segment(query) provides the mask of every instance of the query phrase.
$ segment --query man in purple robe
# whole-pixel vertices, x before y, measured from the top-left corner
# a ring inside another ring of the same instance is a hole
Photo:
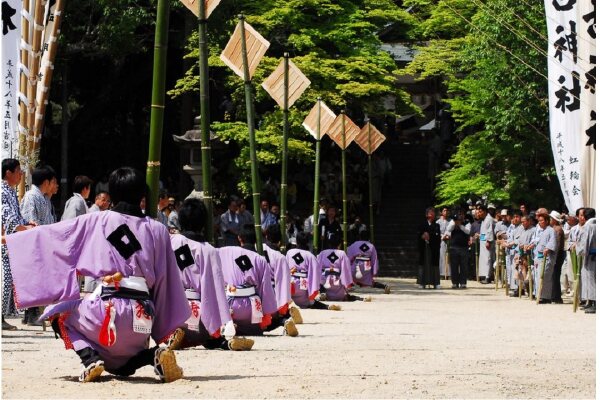
[[[191,315],[184,325],[176,330],[169,340],[168,347],[173,350],[193,347],[201,345],[208,349],[239,350],[250,350],[254,344],[253,340],[235,336],[235,329],[225,294],[225,285],[217,250],[204,240],[202,232],[206,222],[206,209],[203,203],[197,199],[191,198],[184,201],[183,205],[179,212],[179,222],[181,229],[181,234],[171,235],[171,244],[175,254],[186,296],[189,303]]]
[[[243,335],[262,335],[272,322],[272,314],[277,311],[276,297],[272,285],[272,275],[271,270],[266,259],[258,254],[255,249],[256,243],[255,231],[253,226],[244,225],[241,229],[238,237],[241,247],[235,246],[220,247],[218,251],[226,285],[226,293],[233,320],[236,325],[236,332]],[[285,323],[284,334],[288,326],[295,329],[294,320],[288,319]]]
[[[279,225],[271,225],[266,228],[265,237],[266,241],[263,245],[264,255],[268,262],[273,276],[273,287],[275,291],[278,310],[273,316],[272,323],[272,327],[279,319],[279,326],[282,326],[286,319],[291,317],[296,325],[303,322],[299,309],[290,305],[291,301],[291,276],[290,271],[286,257],[278,251],[281,241],[281,231]]]
[[[104,370],[116,375],[129,376],[142,366],[153,365],[161,381],[169,382],[182,378],[182,371],[177,364],[174,353],[166,348],[157,346],[149,348],[150,336],[156,344],[167,340],[171,333],[188,319],[190,313],[166,227],[142,214],[139,205],[147,190],[144,175],[134,169],[125,167],[116,170],[110,175],[109,189],[115,205],[112,211],[87,214],[78,218],[17,233],[6,237],[11,269],[14,279],[15,299],[20,308],[49,305],[40,319],[51,317],[54,330],[61,336],[67,349],[74,349],[79,356],[84,367],[79,379],[84,382],[96,381]],[[89,276],[99,279],[100,283],[94,292],[81,299],[77,275]]]
[[[319,253],[317,260],[322,272],[321,279],[321,288],[326,300],[335,301],[371,301],[371,297],[362,298],[351,294],[347,291],[353,284],[350,261],[345,252],[339,249],[341,242],[341,235],[335,234],[329,238],[328,244],[328,248]]]
[[[342,307],[334,304],[328,305],[316,300],[320,290],[321,276],[321,271],[317,259],[309,250],[309,244],[310,236],[305,232],[299,232],[296,237],[296,242],[297,248],[290,249],[286,254],[292,277],[291,293],[293,301],[302,308],[326,309],[340,311]]]
[[[390,287],[374,280],[378,272],[378,261],[376,247],[368,241],[368,231],[364,230],[359,233],[360,240],[353,243],[347,250],[347,255],[351,263],[353,281],[356,285],[383,289],[386,294],[390,294]]]

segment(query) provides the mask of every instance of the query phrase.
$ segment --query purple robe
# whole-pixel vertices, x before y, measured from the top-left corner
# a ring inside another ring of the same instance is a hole
[[[327,300],[338,301],[345,301],[347,293],[347,288],[351,287],[353,283],[350,262],[348,257],[342,250],[326,249],[321,252],[317,257],[318,263],[321,269],[321,283],[326,289]],[[328,274],[332,272],[335,274]],[[330,287],[326,288],[328,284]]]
[[[226,246],[218,249],[218,252],[223,272],[223,276],[228,287],[233,287],[252,286],[260,299],[263,315],[267,316],[277,311],[277,307],[275,295],[272,285],[272,274],[266,259],[255,252],[236,246]],[[258,324],[252,322],[252,311],[253,305],[250,297],[233,297],[227,296],[229,307],[232,312],[232,319],[240,328]],[[238,332],[243,332],[243,329],[238,329]]]
[[[75,219],[39,227],[6,236],[11,268],[14,280],[15,298],[20,308],[40,306],[61,302],[46,308],[42,318],[59,314],[59,324],[66,347],[77,351],[90,346],[97,351],[108,369],[115,369],[124,365],[130,358],[148,347],[148,340],[150,336],[158,343],[166,340],[173,330],[183,325],[190,313],[167,230],[163,225],[149,218],[139,218],[110,211],[83,215]],[[150,333],[134,333],[134,317],[137,309],[135,300],[113,297],[106,301],[93,294],[81,299],[77,274],[98,278],[119,272],[125,277],[143,277],[149,289],[151,306],[154,312]],[[109,301],[113,304],[116,340],[112,346],[103,346],[99,340],[99,335]]]
[[[313,254],[306,250],[296,249],[290,249],[286,255],[290,269],[296,267],[297,274],[292,275],[292,298],[297,305],[302,308],[309,308],[320,291],[321,275],[321,271],[317,259]],[[300,275],[306,275],[306,277]]]
[[[373,286],[373,279],[378,273],[378,263],[377,252],[373,244],[367,241],[357,241],[347,248],[347,254],[351,264],[353,280],[357,284],[361,286]],[[362,277],[357,277],[357,269],[359,269]]]
[[[287,314],[288,305],[291,300],[291,280],[290,271],[286,257],[278,251],[271,248],[267,245],[263,244],[264,253],[267,259],[274,280],[273,287],[275,291],[277,307],[281,315]]]
[[[171,235],[171,245],[174,251],[179,268],[184,289],[192,289],[200,295],[200,307],[199,312],[200,320],[208,332],[214,337],[219,337],[221,327],[231,320],[228,303],[225,294],[225,283],[217,250],[208,243],[202,243],[191,240],[179,234]],[[193,313],[198,310],[189,310]]]

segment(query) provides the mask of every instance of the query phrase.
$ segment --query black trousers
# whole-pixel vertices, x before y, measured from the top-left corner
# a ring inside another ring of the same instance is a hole
[[[469,256],[469,252],[468,247],[449,247],[449,257],[450,261],[451,275],[452,283],[456,285],[461,284],[466,285],[467,281],[468,272]]]

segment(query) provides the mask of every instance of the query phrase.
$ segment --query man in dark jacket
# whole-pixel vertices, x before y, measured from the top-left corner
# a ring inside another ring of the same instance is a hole
[[[427,285],[431,285],[438,289],[442,287],[440,286],[439,263],[439,258],[441,239],[440,226],[435,221],[435,209],[430,207],[426,209],[426,220],[419,228],[418,233],[419,255],[420,253],[419,265],[420,265],[418,283],[424,289]]]

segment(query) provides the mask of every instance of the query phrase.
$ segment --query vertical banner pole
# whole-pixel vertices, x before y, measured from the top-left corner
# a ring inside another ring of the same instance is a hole
[[[156,217],[157,210],[160,168],[161,147],[163,128],[165,87],[166,69],[166,60],[168,41],[169,11],[169,0],[158,0],[154,52],[153,75],[152,98],[150,124],[150,131],[149,150],[146,174],[146,181],[149,187],[146,210],[146,214],[152,217]]]
[[[252,87],[249,70],[249,66],[247,54],[244,16],[239,14],[241,38],[241,46],[243,66],[245,94],[247,121],[248,126],[252,182],[253,209],[255,221],[256,240],[257,252],[261,255],[263,254],[262,237],[262,233],[260,221],[260,197],[259,180],[258,165],[256,155],[256,149],[254,123],[254,109]]]
[[[371,136],[371,123],[367,121],[368,125],[368,168],[369,190],[369,213],[370,229],[369,227],[370,233],[370,240],[374,245],[374,225],[373,202],[373,188],[372,165],[372,159]]]
[[[343,115],[342,122],[341,126],[342,126],[342,187],[342,205],[343,221],[342,225],[343,239],[343,250],[346,251],[348,243],[347,242],[347,199],[346,176],[346,144],[345,121],[345,112],[342,110],[341,114]]]
[[[320,186],[320,163],[321,141],[321,100],[320,96],[317,100],[318,107],[317,112],[317,139],[316,143],[315,166],[314,191],[313,220],[313,251],[316,255],[318,253],[320,233],[318,230],[319,218],[319,208]]]
[[[289,122],[289,53],[285,52],[284,55],[284,78],[283,117],[283,123],[282,164],[280,200],[280,204],[281,216],[280,220],[281,234],[281,247],[284,252],[287,243],[286,224],[287,200],[287,178],[288,144]]]
[[[205,232],[205,237],[207,241],[214,245],[213,224],[212,180],[211,165],[210,119],[209,87],[208,70],[208,49],[207,34],[206,1],[199,1],[199,15],[198,19],[199,31],[199,70],[201,119],[200,123],[201,133],[201,156],[202,160],[203,200],[207,213]]]

